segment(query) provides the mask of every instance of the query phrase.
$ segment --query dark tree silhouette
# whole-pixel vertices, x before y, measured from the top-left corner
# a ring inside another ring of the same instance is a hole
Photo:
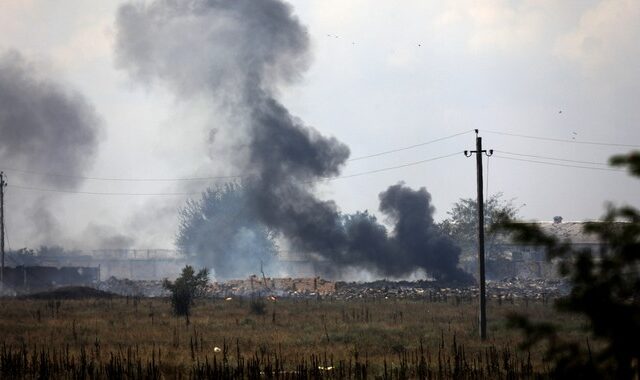
[[[437,225],[439,230],[457,244],[461,250],[461,259],[464,269],[473,273],[477,273],[477,237],[478,219],[477,200],[472,198],[460,198],[447,213],[448,217]],[[508,270],[509,266],[504,264],[510,263],[510,259],[501,243],[504,243],[503,235],[489,229],[499,217],[507,216],[511,219],[517,219],[519,207],[515,206],[515,199],[504,199],[503,193],[496,193],[485,199],[485,216],[486,238],[485,243],[487,277],[492,278],[500,278],[511,274]]]
[[[188,325],[191,308],[196,297],[201,296],[208,282],[208,271],[206,268],[202,269],[196,274],[193,267],[188,265],[183,268],[181,275],[173,282],[165,279],[163,283],[164,287],[171,292],[171,302],[174,314],[180,316],[185,316]]]
[[[259,221],[250,202],[243,186],[235,184],[207,188],[199,200],[189,200],[180,213],[180,222],[176,242],[177,247],[184,253],[194,258],[197,263],[213,269],[215,276],[223,278],[244,277],[257,271],[263,266],[267,271],[275,260],[277,249],[273,233]]]
[[[523,330],[525,336],[524,349],[543,342],[546,346],[546,357],[552,365],[553,376],[557,378],[606,379],[630,379],[640,377],[640,211],[628,206],[616,207],[610,205],[601,222],[585,223],[584,232],[598,237],[602,244],[598,253],[585,249],[574,249],[569,241],[546,235],[532,225],[517,223],[503,216],[497,227],[511,233],[515,240],[546,247],[548,260],[555,259],[559,262],[559,274],[571,284],[571,290],[568,296],[558,299],[554,306],[558,311],[582,315],[589,321],[585,328],[592,343],[563,340],[558,331],[558,327],[550,323],[533,322],[521,315],[511,315],[510,324]],[[640,176],[640,154],[635,152],[628,155],[614,156],[610,164],[617,166],[626,166],[633,175]]]

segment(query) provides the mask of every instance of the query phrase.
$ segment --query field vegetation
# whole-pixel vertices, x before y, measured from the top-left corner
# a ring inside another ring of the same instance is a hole
[[[534,378],[548,371],[540,351],[522,351],[517,348],[521,338],[518,331],[506,328],[507,316],[514,312],[524,313],[535,320],[553,321],[562,326],[564,337],[580,340],[584,320],[578,317],[556,313],[548,302],[517,300],[511,302],[489,302],[489,340],[479,342],[475,302],[460,299],[414,300],[385,299],[348,301],[325,299],[273,299],[267,298],[198,300],[192,312],[188,326],[184,317],[175,317],[169,299],[115,298],[71,300],[2,299],[0,313],[1,350],[0,355],[0,378],[249,378],[257,377],[298,378]]]

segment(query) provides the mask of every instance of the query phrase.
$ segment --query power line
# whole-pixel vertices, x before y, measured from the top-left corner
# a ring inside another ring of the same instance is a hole
[[[496,158],[503,159],[541,164],[553,166],[567,167],[572,168],[587,169],[603,171],[622,172],[627,172],[621,169],[605,168],[593,167],[574,165],[549,162],[518,158],[512,157],[507,157],[498,155],[494,155]]]
[[[314,182],[331,181],[336,180],[356,177],[364,175],[373,174],[381,172],[403,168],[418,165],[424,163],[438,160],[458,155],[461,153],[459,152],[449,154],[445,155],[428,159],[417,161],[395,166],[378,169],[356,173],[348,175],[341,176],[335,177],[331,177],[314,181],[309,182]]]
[[[568,162],[586,164],[598,165],[609,166],[609,164],[607,163],[588,161],[584,161],[552,157],[536,155],[524,154],[512,152],[508,152],[499,150],[493,150],[496,152],[505,154],[518,156],[535,158]]]
[[[355,157],[348,160],[348,162],[360,160],[384,155],[398,152],[408,150],[427,145],[437,142],[442,141],[473,132],[473,130],[467,130],[469,131],[460,132],[455,134],[421,143],[411,145],[391,150],[376,153],[368,155]]]
[[[184,192],[162,193],[141,193],[119,192],[94,192],[56,189],[35,187],[16,185],[9,185],[9,187],[26,190],[46,192],[50,192],[72,194],[97,195],[130,196],[185,196],[199,194],[202,192]],[[417,165],[446,158],[454,156],[459,154],[459,152],[449,154],[394,166],[378,169],[361,172],[335,177],[328,177],[310,181],[302,182],[308,184],[322,182],[327,182],[342,179],[352,178],[365,175],[378,173]]]
[[[98,177],[90,177],[69,175],[57,173],[49,173],[11,168],[4,168],[5,171],[11,171],[19,173],[30,174],[47,177],[53,177],[84,180],[107,181],[134,182],[164,182],[197,181],[225,180],[242,178],[243,176],[239,175],[221,176],[199,177],[168,178],[120,178]]]
[[[540,140],[558,142],[577,144],[591,145],[606,146],[625,147],[632,148],[640,148],[640,145],[629,144],[613,143],[606,142],[586,141],[579,141],[567,139],[551,138],[549,137],[535,136],[504,132],[487,130],[483,130],[483,132],[500,135],[533,139]]]
[[[91,192],[83,191],[63,190],[47,188],[32,187],[28,186],[12,185],[7,185],[10,187],[25,190],[60,193],[74,194],[97,195],[104,195],[127,196],[182,196],[189,195],[198,194],[201,192],[186,192],[164,193],[139,193],[117,192]]]
[[[4,170],[49,177],[54,177],[85,180],[127,182],[165,182],[198,181],[208,181],[238,179],[249,177],[245,175],[211,176],[203,177],[161,178],[132,178],[75,176],[58,173],[49,173],[13,168],[5,168]],[[149,193],[111,192],[94,192],[63,190],[47,188],[14,185],[10,185],[10,187],[26,190],[49,192],[95,195],[150,196],[181,196],[197,194],[200,192]],[[566,143],[627,147],[640,147],[640,145],[609,143],[586,141],[579,141],[517,134],[513,133],[486,130],[485,132],[502,135]],[[474,130],[468,130],[432,140],[395,149],[380,152],[368,155],[351,158],[348,162],[361,160],[404,151],[446,140],[472,132]],[[309,182],[321,182],[354,177],[407,167],[456,155],[452,154],[390,167],[342,176],[315,180]],[[593,165],[607,165],[607,163],[583,161],[510,152],[495,150],[500,153],[525,157]],[[591,169],[613,171],[624,171],[610,168],[594,168],[582,166],[555,164],[559,166],[572,167],[584,169]],[[500,158],[552,165],[551,163],[533,160],[519,159],[501,156],[496,156]]]
[[[98,177],[78,176],[59,173],[49,173],[38,171],[28,170],[16,168],[3,168],[2,170],[19,173],[28,174],[46,177],[51,177],[84,180],[103,181],[126,182],[170,182],[203,181],[228,180],[245,178],[248,176],[242,175],[214,176],[198,177],[159,178],[132,178],[110,177]],[[376,153],[368,155],[351,158],[346,162],[356,161],[389,154],[412,149],[459,136],[472,132],[472,130],[468,130],[440,138],[391,150]]]

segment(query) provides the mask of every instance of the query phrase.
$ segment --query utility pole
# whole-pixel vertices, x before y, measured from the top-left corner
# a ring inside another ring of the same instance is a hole
[[[481,340],[486,340],[486,328],[487,324],[486,315],[486,290],[485,267],[485,255],[484,232],[484,208],[483,185],[482,156],[484,152],[488,157],[493,154],[493,150],[482,150],[482,138],[478,136],[478,129],[475,129],[476,135],[476,151],[464,151],[465,157],[471,157],[472,154],[476,153],[477,173],[477,200],[478,222],[478,249],[480,293],[479,318],[479,327]]]
[[[5,181],[5,177],[3,172],[0,172],[0,245],[1,259],[0,278],[0,282],[1,290],[4,291],[4,280],[5,258],[5,244],[4,246],[5,239],[4,216],[4,188],[8,185]]]

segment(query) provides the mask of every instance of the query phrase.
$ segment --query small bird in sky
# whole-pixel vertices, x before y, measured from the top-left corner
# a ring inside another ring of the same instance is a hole
[[[559,114],[563,114],[561,113],[564,111],[560,110],[558,112]]]

